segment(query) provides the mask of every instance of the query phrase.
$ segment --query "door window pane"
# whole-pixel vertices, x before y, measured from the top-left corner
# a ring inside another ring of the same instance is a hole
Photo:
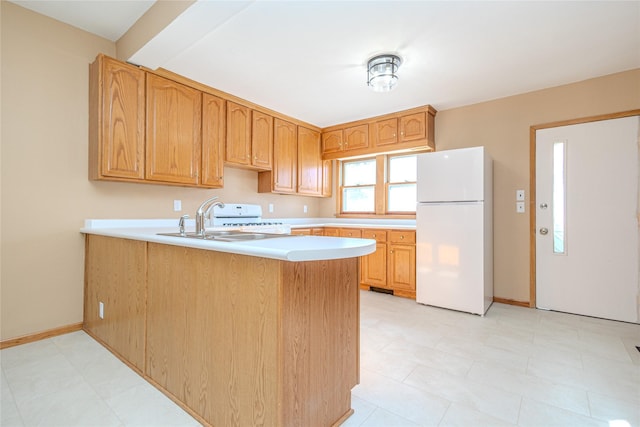
[[[553,221],[553,252],[557,254],[562,254],[566,253],[565,231],[566,221],[565,209],[566,205],[566,147],[564,142],[555,142],[553,146],[553,209],[552,213]]]

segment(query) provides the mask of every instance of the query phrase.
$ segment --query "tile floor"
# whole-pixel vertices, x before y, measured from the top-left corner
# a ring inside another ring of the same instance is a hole
[[[406,299],[368,292],[361,292],[361,383],[353,391],[353,414],[343,426],[596,426],[617,427],[640,426],[640,354],[634,346],[640,345],[640,326],[551,312],[494,304],[485,318],[420,305]],[[83,332],[77,332],[0,351],[1,377],[1,426],[198,426],[197,422]]]

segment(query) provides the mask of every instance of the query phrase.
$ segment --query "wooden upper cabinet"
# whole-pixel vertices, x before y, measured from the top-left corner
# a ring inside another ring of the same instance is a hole
[[[250,108],[230,101],[227,101],[227,121],[226,125],[227,129],[226,136],[225,161],[234,164],[248,166],[251,162],[251,131],[252,121]]]
[[[369,146],[369,132],[367,123],[362,125],[355,126],[344,129],[344,150],[353,150],[365,148]]]
[[[429,105],[425,106],[372,118],[330,127],[322,134],[323,142],[323,159],[341,159],[358,156],[397,153],[412,151],[428,151],[435,150],[435,128],[434,123],[436,111]]]
[[[99,55],[90,67],[89,132],[89,179],[144,180],[145,126],[145,72],[134,66]]]
[[[322,150],[323,154],[334,153],[342,151],[343,141],[343,130],[336,130],[334,131],[326,132],[322,134]]]
[[[269,115],[242,105],[227,101],[227,126],[225,160],[229,164],[253,169],[270,170],[272,166],[273,150],[273,117]]]
[[[147,108],[146,135],[146,171],[145,176],[147,180],[196,185],[198,184],[201,159],[201,133],[202,95],[200,91],[173,81],[151,74],[147,74],[147,91],[146,104]]]
[[[376,146],[382,146],[386,145],[395,144],[398,142],[398,118],[391,118],[393,119],[382,120],[377,122],[373,125],[375,136],[374,138]]]
[[[321,196],[323,193],[323,164],[320,143],[320,133],[298,125],[297,161],[298,179],[298,193],[308,195]]]
[[[367,123],[362,125],[354,126],[338,130],[329,131],[322,134],[322,154],[324,155],[334,153],[343,153],[347,155],[346,151],[362,149],[369,147],[369,131]]]
[[[223,172],[226,112],[224,99],[203,92],[202,105],[202,170],[200,183],[205,186],[212,187],[223,187]]]
[[[273,137],[274,133],[273,126],[273,117],[267,114],[254,110],[252,111],[251,150],[251,165],[261,169],[272,169],[273,145]]]
[[[400,134],[399,141],[400,143],[418,140],[423,140],[427,138],[427,132],[426,113],[424,112],[417,113],[406,115],[399,118],[400,126]]]
[[[322,197],[332,197],[333,179],[333,160],[323,160],[322,187]]]
[[[297,187],[297,126],[290,122],[276,118],[274,122],[274,147],[273,182],[273,191],[283,193],[296,193]]]

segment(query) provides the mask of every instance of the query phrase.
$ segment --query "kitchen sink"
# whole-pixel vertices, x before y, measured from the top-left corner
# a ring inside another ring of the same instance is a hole
[[[233,242],[240,241],[247,241],[291,236],[287,234],[281,234],[254,232],[230,231],[211,231],[205,233],[204,236],[191,232],[187,232],[183,234],[178,232],[174,233],[157,233],[160,235],[174,237],[191,238],[195,239],[212,240]]]

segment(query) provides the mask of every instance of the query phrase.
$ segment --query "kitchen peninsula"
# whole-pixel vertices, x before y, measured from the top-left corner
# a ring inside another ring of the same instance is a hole
[[[312,236],[289,236],[240,242],[216,241],[157,235],[177,230],[164,223],[88,221],[82,231],[86,236],[84,329],[201,422],[213,426],[255,425],[276,426],[327,426],[341,424],[351,413],[351,389],[359,382],[359,328],[358,257],[373,252],[376,244],[374,240]]]

